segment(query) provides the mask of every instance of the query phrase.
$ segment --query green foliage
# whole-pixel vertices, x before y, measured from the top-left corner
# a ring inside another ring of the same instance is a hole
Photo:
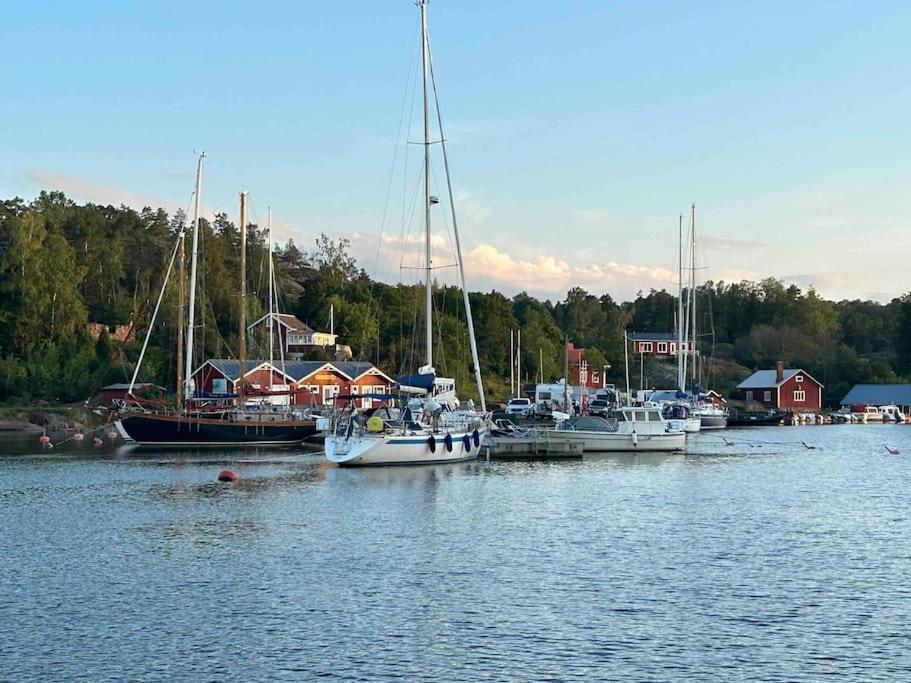
[[[58,192],[42,192],[30,205],[17,198],[0,202],[0,399],[81,401],[102,384],[128,381],[142,345],[176,239],[187,218],[158,209],[76,204]],[[852,383],[900,381],[911,374],[911,293],[883,305],[870,301],[827,301],[816,293],[769,278],[759,282],[707,283],[696,291],[700,345],[707,358],[706,373],[718,389],[729,392],[751,369],[772,367],[777,360],[801,367],[826,384],[826,400],[838,400]],[[470,294],[482,375],[490,398],[503,400],[508,392],[510,331],[521,327],[522,382],[554,381],[563,376],[563,338],[585,349],[592,372],[610,364],[609,381],[623,382],[624,330],[673,332],[677,313],[676,296],[661,289],[639,294],[632,302],[617,303],[607,294],[598,297],[576,286],[555,306],[523,293],[510,298],[496,291]],[[282,311],[295,314],[316,329],[327,330],[332,305],[340,343],[350,345],[356,359],[376,361],[389,375],[413,371],[424,362],[423,288],[418,285],[391,285],[372,281],[349,252],[351,242],[321,234],[310,252],[291,242],[275,248],[275,273]],[[239,231],[225,213],[202,222],[195,358],[235,355],[239,314]],[[476,398],[463,297],[457,287],[434,287],[434,361],[439,371],[456,379],[462,396]],[[140,379],[170,387],[175,386],[178,301],[175,284],[166,289],[157,325],[152,329]],[[250,224],[247,241],[247,322],[253,322],[266,311],[268,248],[264,231]],[[104,331],[97,340],[87,335],[87,322],[134,327],[135,339],[121,344]],[[650,382],[673,383],[673,370],[654,358],[645,367]],[[261,330],[248,341],[251,354],[264,352]],[[333,354],[319,351],[313,357],[330,358]]]

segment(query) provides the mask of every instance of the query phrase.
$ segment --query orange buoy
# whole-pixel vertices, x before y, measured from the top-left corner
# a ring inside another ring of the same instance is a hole
[[[218,481],[223,482],[236,482],[239,477],[234,471],[230,470],[224,470],[219,473],[218,477]]]

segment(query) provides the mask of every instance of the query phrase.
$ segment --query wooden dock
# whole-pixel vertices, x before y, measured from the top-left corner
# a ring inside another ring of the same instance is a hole
[[[481,448],[482,452],[487,459],[503,460],[520,459],[562,459],[581,458],[583,454],[582,443],[577,442],[551,441],[548,432],[544,431],[521,436],[487,436]]]

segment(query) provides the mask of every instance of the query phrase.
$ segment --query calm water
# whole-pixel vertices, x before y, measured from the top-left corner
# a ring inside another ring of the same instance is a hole
[[[569,463],[474,463],[454,466],[345,470],[328,467],[319,456],[277,452],[238,454],[128,454],[81,449],[0,456],[0,676],[5,680],[47,679],[133,680],[305,680],[323,676],[344,680],[669,680],[794,679],[908,680],[911,672],[911,426],[874,425],[728,430],[725,437],[783,443],[725,446],[718,435],[699,435],[690,445],[701,454],[614,456]],[[238,485],[217,484],[216,473],[227,463],[241,474]],[[884,443],[903,449],[899,457],[886,453]]]

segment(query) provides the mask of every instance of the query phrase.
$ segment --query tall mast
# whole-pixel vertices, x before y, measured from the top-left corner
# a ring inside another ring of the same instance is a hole
[[[517,378],[516,391],[516,396],[522,396],[521,352],[521,327],[517,331],[517,340],[516,363],[516,374]]]
[[[240,307],[239,320],[239,345],[238,349],[239,369],[238,392],[240,405],[244,403],[245,385],[246,335],[246,237],[247,215],[247,192],[240,192],[240,298],[239,303]]]
[[[184,327],[185,301],[185,237],[184,222],[182,222],[179,242],[178,312],[177,337],[177,375],[176,388],[178,409],[183,405],[184,391],[184,337],[185,331]]]
[[[202,151],[198,158],[195,193],[194,212],[194,227],[191,260],[189,303],[186,345],[185,378],[185,399],[189,399],[191,395],[191,382],[193,369],[194,328],[195,322],[197,273],[201,193],[203,160],[206,154]]]
[[[424,110],[424,197],[425,219],[425,318],[426,326],[425,355],[426,365],[432,367],[433,362],[432,335],[432,267],[431,244],[430,165],[430,121],[429,98],[429,51],[426,14],[426,0],[418,0],[421,15],[422,35],[423,106]]]
[[[514,375],[515,369],[515,349],[514,347],[515,331],[511,329],[510,332],[510,397],[516,396]]]
[[[695,204],[691,205],[691,221],[692,225],[691,234],[691,293],[692,303],[691,307],[692,319],[691,329],[693,358],[692,367],[692,373],[693,383],[695,383],[697,376],[698,353],[697,348],[697,333],[696,324],[697,320],[696,307],[696,231]]]
[[[472,314],[471,304],[466,282],[463,258],[448,159],[448,153],[441,112],[432,67],[429,39],[426,29],[426,20],[425,7],[427,0],[418,0],[421,6],[425,53],[426,57],[425,70],[425,117],[427,112],[426,93],[426,77],[429,72],[433,88],[447,186],[458,266],[469,335],[469,341],[476,384],[482,411],[486,412],[486,403]],[[431,310],[430,293],[430,274],[428,269],[427,302],[428,321]],[[427,253],[429,259],[430,237],[428,229],[427,240]],[[429,168],[429,146],[425,145],[428,155],[425,162]],[[429,136],[429,129],[425,123],[425,141]],[[428,350],[431,346],[431,339],[428,332]],[[425,183],[429,182],[425,174]],[[429,193],[429,189],[425,189],[425,193]]]
[[[273,253],[272,230],[272,218],[271,205],[268,209],[267,229],[268,235],[268,266],[269,288],[268,302],[269,310],[269,352],[270,374],[270,393],[272,389],[272,369],[274,354],[274,318],[277,308],[274,303],[274,276]]]
[[[683,338],[683,316],[684,312],[683,305],[683,258],[682,213],[678,216],[678,300],[677,323],[677,387],[678,391],[683,391],[685,384],[685,378],[683,375]]]

